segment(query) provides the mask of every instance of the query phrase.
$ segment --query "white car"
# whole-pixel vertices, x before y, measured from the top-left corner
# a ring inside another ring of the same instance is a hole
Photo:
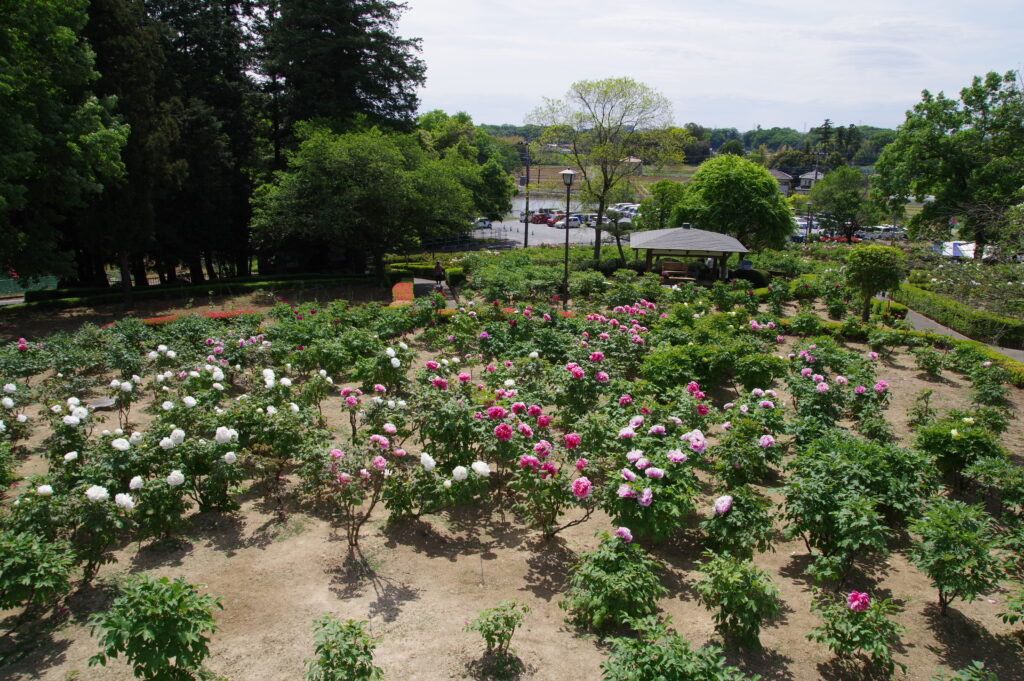
[[[568,220],[568,228],[576,228],[580,227],[580,219],[574,216],[570,216]],[[552,226],[557,229],[566,229],[566,223],[565,219],[556,221]]]
[[[486,229],[492,226],[491,220],[485,217],[478,217],[473,221],[472,225],[474,229]]]

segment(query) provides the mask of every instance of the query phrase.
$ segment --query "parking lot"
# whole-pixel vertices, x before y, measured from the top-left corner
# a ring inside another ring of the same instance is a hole
[[[515,247],[522,247],[524,238],[524,225],[513,216],[500,222],[494,221],[491,228],[474,230],[473,237],[479,239],[483,238],[501,240],[513,242]],[[529,224],[529,245],[536,245],[546,244],[555,245],[565,244],[566,230],[556,228],[541,224]],[[570,243],[576,245],[594,245],[595,232],[592,228],[582,227],[568,229]],[[614,238],[607,234],[603,234],[603,243],[614,243]]]

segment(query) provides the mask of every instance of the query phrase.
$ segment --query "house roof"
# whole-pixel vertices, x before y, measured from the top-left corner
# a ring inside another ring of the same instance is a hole
[[[768,169],[769,172],[775,180],[789,180],[793,179],[793,176],[780,170],[776,169]]]
[[[820,180],[824,177],[824,173],[820,171],[810,171],[801,175],[800,174],[800,179],[807,179]]]
[[[734,237],[724,234],[698,229],[681,227],[677,228],[635,232],[630,235],[630,247],[634,249],[647,249],[657,251],[681,251],[709,253],[745,253],[749,250]]]

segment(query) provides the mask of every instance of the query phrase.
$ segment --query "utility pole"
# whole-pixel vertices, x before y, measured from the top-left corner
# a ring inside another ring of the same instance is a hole
[[[530,193],[530,184],[531,162],[529,147],[527,143],[522,143],[519,147],[519,152],[521,161],[524,165],[526,182],[525,187],[525,209],[522,217],[522,221],[524,225],[524,240],[523,247],[528,249],[530,224],[530,211],[529,207]]]

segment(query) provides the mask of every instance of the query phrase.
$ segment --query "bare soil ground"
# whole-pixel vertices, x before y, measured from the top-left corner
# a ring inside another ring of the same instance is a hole
[[[34,633],[23,658],[0,668],[0,678],[24,681],[31,679],[117,681],[133,678],[126,664],[89,668],[88,659],[98,651],[85,620],[110,602],[117,577],[134,572],[185,577],[223,600],[207,666],[230,681],[290,681],[301,678],[304,660],[313,655],[312,621],[324,613],[368,621],[380,640],[375,659],[390,680],[486,679],[480,635],[462,629],[479,611],[509,597],[526,602],[532,610],[512,644],[525,668],[516,678],[540,681],[593,681],[600,678],[604,647],[597,638],[568,626],[558,605],[569,570],[580,552],[596,547],[595,532],[612,529],[608,518],[600,514],[548,541],[519,523],[506,509],[491,505],[389,524],[382,509],[363,531],[363,563],[349,559],[343,532],[336,535],[330,523],[299,508],[286,508],[283,516],[254,488],[246,492],[239,513],[194,515],[180,545],[127,545],[117,552],[117,562],[103,568],[95,583],[70,596],[60,620]],[[939,616],[934,589],[907,559],[908,537],[896,537],[891,556],[877,565],[861,567],[845,587],[896,600],[901,609],[897,620],[907,628],[897,659],[909,668],[898,680],[927,681],[939,670],[951,670],[980,659],[1004,681],[1024,680],[1022,638],[997,618],[1007,598],[1004,590],[970,603],[956,601],[947,617]],[[853,680],[861,676],[834,661],[829,651],[804,637],[819,621],[810,612],[812,587],[804,572],[809,558],[801,541],[785,541],[779,533],[774,552],[759,555],[755,561],[771,574],[785,601],[783,613],[761,631],[762,651],[728,649],[729,661],[769,681]],[[710,613],[697,602],[694,588],[701,548],[698,532],[684,527],[673,541],[647,547],[665,566],[662,579],[670,594],[658,604],[679,632],[696,645],[718,640]],[[918,374],[909,355],[897,354],[878,371],[895,396],[887,414],[901,440],[908,438],[905,411],[919,389],[932,388],[940,411],[968,405],[969,386],[964,378],[948,371],[935,381]],[[1003,442],[1016,454],[1024,453],[1024,423],[1016,418]],[[333,428],[345,429],[337,403],[324,410]],[[45,464],[36,455],[23,463],[24,472],[43,470]],[[1016,414],[1024,413],[1024,391],[1012,391]],[[231,301],[229,310],[259,305],[252,301]],[[764,489],[777,502],[782,496],[776,486]],[[10,649],[12,638],[0,638],[0,650]],[[169,314],[181,309],[164,307],[151,314]],[[133,421],[143,422],[141,407]]]

